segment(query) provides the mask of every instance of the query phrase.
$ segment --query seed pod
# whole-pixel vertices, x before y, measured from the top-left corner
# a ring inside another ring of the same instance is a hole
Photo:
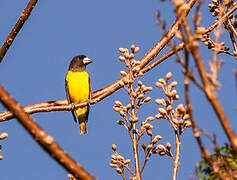
[[[184,112],[185,114],[185,109],[183,105],[184,104],[179,104],[176,109],[178,111],[183,114]]]
[[[134,53],[135,53],[139,52],[140,48],[139,47],[135,47]]]
[[[159,88],[163,88],[163,86],[160,82],[156,82],[156,84],[155,85]]]
[[[8,137],[8,134],[4,132],[5,133],[1,133],[0,138],[0,140],[2,140]]]
[[[169,151],[171,148],[171,143],[169,142],[166,143],[166,147]]]
[[[187,120],[191,118],[190,117],[189,114],[185,114],[183,118],[183,120]]]
[[[114,153],[111,157],[112,160],[117,160],[118,159],[116,155]]]
[[[129,59],[133,59],[134,58],[134,54],[132,52],[129,56]]]
[[[176,90],[172,90],[171,94],[173,98],[174,97],[177,95],[177,91]]]
[[[154,119],[154,117],[152,116],[150,116],[146,118],[146,121],[153,121]]]
[[[124,56],[119,56],[119,60],[123,62],[125,62],[125,60],[126,60]]]
[[[138,99],[140,99],[144,98],[144,94],[139,94]]]
[[[134,117],[132,121],[130,121],[134,123],[138,122],[139,118],[138,117]]]
[[[162,136],[158,135],[154,137],[152,141],[152,144],[156,144],[158,141],[162,139]]]
[[[125,115],[124,111],[120,110],[122,111],[119,112],[122,117],[126,116]]]
[[[189,120],[184,122],[184,127],[187,128],[192,126],[191,120],[190,122]]]
[[[163,84],[165,84],[165,80],[162,78],[161,78],[157,81]]]
[[[133,43],[131,46],[131,51],[134,52],[136,47],[135,46]]]
[[[142,82],[140,81],[138,81],[138,86],[142,86]]]
[[[129,59],[130,55],[129,57],[129,52],[125,52],[124,55],[125,58],[128,59]]]
[[[158,141],[162,139],[162,136],[158,135],[153,138],[158,140]]]
[[[121,162],[118,160],[111,159],[111,163],[116,164]]]
[[[158,112],[163,115],[166,115],[167,112],[166,111],[164,108],[158,108]]]
[[[168,105],[167,110],[166,108],[167,112],[170,112],[172,110],[172,106],[170,105]]]
[[[176,95],[174,98],[174,100],[179,100],[180,99],[179,95]]]
[[[124,157],[120,155],[117,155],[117,159],[122,161],[123,159],[124,161]]]
[[[109,166],[112,168],[117,168],[118,167],[117,164],[110,163]]]
[[[150,86],[146,87],[144,89],[145,93],[147,91],[152,91],[153,88]]]
[[[166,75],[166,79],[168,80],[172,77],[172,73],[170,72],[169,71]]]
[[[127,73],[124,71],[120,71],[120,74],[123,76],[127,76]]]
[[[165,92],[165,95],[170,98],[172,97],[172,95],[170,91],[166,91],[168,92]]]
[[[147,130],[147,134],[148,136],[152,136],[152,131],[151,130]]]
[[[146,146],[143,142],[142,147],[144,151],[146,150]]]
[[[120,174],[122,173],[122,170],[120,168],[116,168],[116,172]]]
[[[162,99],[156,99],[155,101],[158,105],[162,105],[163,102]]]
[[[119,48],[119,51],[122,53],[126,52],[125,51],[125,49],[123,48]]]
[[[124,165],[126,165],[130,163],[131,161],[132,160],[128,159],[126,161],[125,159]]]
[[[155,117],[155,118],[159,119],[165,117],[159,113],[160,114],[156,114]]]
[[[118,112],[122,109],[119,107],[113,106],[113,111],[114,109],[117,113]]]
[[[162,156],[166,155],[166,151],[159,151],[159,155]]]
[[[208,7],[211,8],[215,7],[215,5],[213,4],[208,4]]]
[[[153,145],[151,144],[150,143],[147,147],[148,152],[150,149],[152,149]]]
[[[144,125],[145,130],[146,129],[152,129],[153,127],[151,124],[147,123]]]
[[[143,76],[143,74],[144,73],[140,72],[136,75],[139,77]]]
[[[118,125],[124,125],[125,123],[123,121],[119,120],[116,122]]]
[[[170,83],[170,87],[172,88],[176,86],[177,86],[178,82],[176,81],[172,81],[174,82]]]
[[[113,103],[118,106],[122,106],[122,103],[119,101],[117,100]]]
[[[164,151],[166,150],[165,146],[161,144],[158,144],[157,147],[159,150]]]
[[[151,99],[151,97],[147,97],[144,99],[144,103],[146,103],[150,101]]]
[[[173,120],[172,120],[175,125],[178,126],[179,125],[179,121],[178,120],[174,118]]]
[[[213,3],[217,5],[218,5],[218,1],[216,0],[212,0]]]
[[[115,151],[116,151],[117,148],[115,144],[112,144],[112,150]]]
[[[131,108],[131,104],[127,104],[126,108],[129,109]]]
[[[134,92],[131,93],[131,94],[133,98],[136,98],[137,96],[138,95]]]
[[[152,141],[152,143],[153,145],[157,143],[158,141],[157,137],[156,139],[155,137]]]

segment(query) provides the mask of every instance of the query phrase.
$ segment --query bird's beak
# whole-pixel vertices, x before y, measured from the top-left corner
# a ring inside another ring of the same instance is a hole
[[[93,62],[90,58],[86,57],[83,59],[83,63],[86,65],[87,65]]]

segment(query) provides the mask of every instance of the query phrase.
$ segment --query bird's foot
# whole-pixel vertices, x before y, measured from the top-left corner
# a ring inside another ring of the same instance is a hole
[[[86,102],[88,107],[90,108],[90,100],[89,98]]]
[[[72,103],[71,104],[72,111],[75,110],[75,105],[76,104]]]

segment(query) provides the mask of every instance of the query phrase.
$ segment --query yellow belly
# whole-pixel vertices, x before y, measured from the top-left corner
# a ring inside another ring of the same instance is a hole
[[[87,72],[86,71],[80,72],[76,72],[68,71],[67,76],[66,74],[66,79],[69,96],[72,102],[75,104],[86,102],[89,98],[90,94],[90,87],[89,76]]]

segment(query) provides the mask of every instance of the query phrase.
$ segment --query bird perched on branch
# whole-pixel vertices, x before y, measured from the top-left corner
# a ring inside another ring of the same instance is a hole
[[[88,133],[86,125],[88,118],[90,105],[91,93],[91,88],[90,77],[87,71],[86,70],[86,66],[92,62],[92,60],[86,56],[84,55],[81,55],[74,57],[71,62],[65,79],[65,86],[68,102],[73,105],[72,110],[72,114],[75,122],[77,122],[77,118],[79,123],[80,134],[86,134]],[[85,103],[83,102],[87,102],[87,105],[83,107],[77,108],[75,108],[75,104]]]

